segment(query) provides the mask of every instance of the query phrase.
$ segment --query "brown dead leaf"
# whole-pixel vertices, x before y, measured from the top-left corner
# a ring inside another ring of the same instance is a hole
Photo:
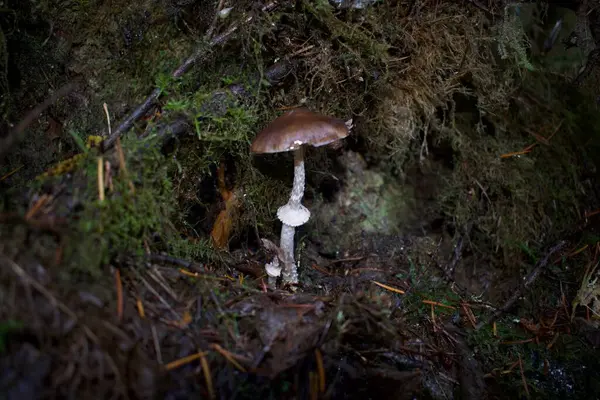
[[[233,227],[233,223],[235,219],[239,203],[234,192],[227,189],[225,185],[225,168],[223,162],[218,169],[218,185],[221,196],[225,203],[225,207],[218,215],[213,226],[211,233],[211,238],[215,247],[222,249],[227,246]]]
[[[48,122],[48,126],[45,133],[51,141],[55,140],[60,138],[62,133],[63,127],[62,123],[56,119],[51,116],[50,115]]]
[[[226,247],[232,230],[233,224],[232,213],[234,206],[230,202],[226,202],[226,208],[219,213],[214,224],[211,232],[211,236],[213,243],[217,248],[222,249]]]

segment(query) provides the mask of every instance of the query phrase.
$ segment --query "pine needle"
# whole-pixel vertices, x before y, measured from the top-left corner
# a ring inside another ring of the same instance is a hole
[[[192,355],[188,356],[182,358],[169,363],[165,366],[166,370],[172,370],[180,367],[203,357],[204,357],[206,353],[204,352],[199,352]]]
[[[391,286],[386,285],[372,280],[373,283],[383,288],[396,293],[401,294],[405,294],[405,291],[395,288]]]
[[[143,304],[143,303],[139,297],[138,297],[136,301],[136,303],[138,311],[140,318],[144,319],[145,317],[145,310]]]
[[[523,364],[522,359],[520,353],[519,356],[519,364],[521,376],[523,384],[527,397],[530,398],[530,393],[528,387],[528,386],[524,373]]]
[[[0,181],[2,181],[6,179],[14,174],[24,167],[24,165],[22,165],[18,167],[9,172],[1,177],[0,176]]]
[[[247,372],[245,368],[237,362],[234,358],[234,354],[224,349],[219,345],[215,343],[211,345],[211,348],[218,352],[232,364],[239,370],[244,373]]]
[[[455,307],[441,303],[435,301],[427,300],[422,300],[422,303],[440,307],[445,308],[452,309],[456,309]]]
[[[211,374],[208,362],[206,358],[205,353],[199,353],[202,369],[205,379],[207,385],[208,393],[209,391],[209,396],[211,399],[215,398],[214,390],[213,385]]]

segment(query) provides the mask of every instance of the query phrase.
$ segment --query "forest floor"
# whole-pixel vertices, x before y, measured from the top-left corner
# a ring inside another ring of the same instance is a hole
[[[99,0],[8,1],[0,14],[2,113],[0,141],[0,399],[69,398],[372,399],[592,398],[600,392],[594,373],[599,367],[600,288],[596,269],[600,255],[600,200],[597,180],[600,149],[599,70],[583,69],[594,46],[594,31],[583,36],[581,12],[553,6],[467,1],[321,1]],[[271,257],[262,240],[278,243],[281,226],[275,211],[288,200],[294,175],[291,154],[251,155],[250,141],[270,120],[298,106],[353,122],[351,134],[338,146],[307,149],[305,204],[312,218],[295,233],[300,282],[296,287],[269,287],[264,267]],[[600,13],[592,7],[586,14],[591,27]],[[558,20],[562,25],[551,47],[548,41]],[[569,46],[572,31],[579,32],[577,46]]]

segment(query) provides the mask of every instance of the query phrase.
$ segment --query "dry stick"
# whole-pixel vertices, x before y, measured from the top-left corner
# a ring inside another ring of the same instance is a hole
[[[494,322],[503,314],[508,311],[525,291],[534,283],[550,260],[551,256],[555,253],[560,250],[566,245],[566,241],[560,241],[548,251],[544,257],[538,262],[530,274],[526,278],[523,285],[507,300],[505,304],[494,313],[487,321],[483,321],[478,324],[476,329],[479,330],[483,327]]]
[[[181,321],[181,317],[161,295],[142,277],[140,273],[134,270],[136,273],[138,277],[146,287],[154,296],[158,298],[158,299],[175,317],[177,321]]]
[[[104,184],[104,166],[102,157],[98,157],[97,160],[97,176],[99,199],[101,202],[104,201],[105,197]]]
[[[177,258],[168,255],[156,254],[150,254],[146,255],[151,261],[156,262],[166,262],[174,264],[184,268],[193,270],[197,272],[206,272],[203,265],[198,263]]]
[[[58,99],[69,93],[77,87],[77,83],[68,83],[60,88],[44,101],[28,113],[14,128],[6,137],[0,140],[0,161],[1,163],[11,147],[22,139],[23,132],[35,119]]]
[[[222,348],[219,344],[215,343],[214,343],[210,345],[210,347],[219,353],[240,371],[244,373],[246,373],[247,372],[245,368],[234,358],[236,355]]]
[[[170,370],[178,368],[182,366],[183,365],[187,364],[200,358],[206,354],[203,352],[199,352],[192,355],[188,356],[182,358],[169,363],[165,366],[165,370]]]
[[[219,14],[223,8],[224,4],[224,0],[220,0],[215,10],[213,20],[206,33],[205,37],[208,39],[212,38],[213,33],[216,28],[219,17]]]
[[[211,372],[209,366],[208,361],[206,358],[205,353],[199,353],[202,370],[205,380],[209,394],[210,399],[214,399],[215,397]]]
[[[115,131],[110,134],[108,138],[104,140],[101,147],[104,152],[114,145],[117,138],[130,129],[134,123],[150,110],[160,96],[162,92],[161,88],[156,88],[146,99],[143,103],[139,106],[119,125]],[[179,66],[171,75],[172,78],[178,78],[185,74],[193,65],[207,57],[207,50],[224,43],[238,30],[241,24],[238,23],[233,25],[223,33],[212,38],[210,40],[206,46],[202,46]],[[261,8],[262,11],[269,12],[276,8],[279,5],[274,1],[268,3]],[[242,22],[247,24],[255,17],[249,16]]]
[[[155,282],[161,286],[166,293],[175,301],[179,301],[179,300],[173,289],[170,288],[167,283],[164,282],[164,279],[156,269],[148,271],[148,276],[150,276]]]
[[[445,274],[448,279],[452,281],[454,280],[454,274],[459,261],[462,255],[462,251],[464,243],[464,236],[460,236],[455,246],[452,259],[445,268],[443,268]]]

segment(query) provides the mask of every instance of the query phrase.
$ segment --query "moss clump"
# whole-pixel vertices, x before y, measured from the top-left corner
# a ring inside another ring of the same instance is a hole
[[[138,143],[134,140],[124,142],[128,175],[123,174],[115,159],[111,159],[112,190],[107,189],[104,201],[98,200],[98,188],[97,184],[98,164],[96,155],[90,152],[85,160],[85,167],[81,171],[86,175],[86,185],[83,193],[85,197],[82,210],[75,217],[74,231],[70,243],[70,255],[73,256],[72,265],[94,275],[99,272],[99,267],[109,263],[115,255],[124,254],[134,256],[142,255],[144,251],[156,249],[156,239],[166,239],[170,233],[171,221],[176,215],[172,200],[172,186],[167,174],[168,166],[164,157],[147,142]]]
[[[535,70],[533,64],[529,61],[528,50],[530,46],[529,42],[524,30],[521,20],[516,12],[515,7],[520,7],[520,5],[506,5],[504,9],[504,18],[501,23],[497,26],[497,37],[498,51],[502,59],[509,59],[517,65],[526,68],[531,71]]]

